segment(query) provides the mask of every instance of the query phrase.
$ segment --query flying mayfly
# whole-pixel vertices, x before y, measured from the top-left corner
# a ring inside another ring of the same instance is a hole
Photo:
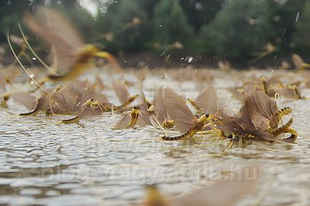
[[[51,46],[51,50],[54,56],[54,61],[51,67],[53,72],[41,79],[37,80],[31,79],[36,82],[38,86],[47,81],[55,82],[72,80],[84,72],[91,64],[95,57],[101,57],[106,59],[117,67],[118,69],[119,67],[113,56],[106,52],[98,50],[97,46],[90,44],[84,44],[81,38],[72,25],[68,22],[66,17],[55,10],[40,6],[37,6],[34,15],[27,12],[24,17],[24,21],[31,31],[47,42]],[[17,56],[10,45],[15,57],[30,78],[31,76],[20,62]],[[9,92],[7,93],[1,94],[2,97],[10,94]],[[10,44],[9,38],[8,40]]]

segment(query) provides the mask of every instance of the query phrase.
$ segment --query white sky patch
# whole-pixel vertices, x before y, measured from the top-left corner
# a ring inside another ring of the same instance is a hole
[[[98,6],[96,1],[88,0],[79,0],[80,5],[84,8],[89,12],[91,13],[93,17],[96,17],[98,13]]]

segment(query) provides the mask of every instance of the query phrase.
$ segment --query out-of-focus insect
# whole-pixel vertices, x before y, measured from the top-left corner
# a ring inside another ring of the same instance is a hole
[[[85,45],[73,26],[69,23],[63,15],[51,9],[44,7],[37,7],[34,15],[27,13],[24,17],[24,21],[31,30],[45,41],[51,45],[54,52],[54,64],[58,75],[52,74],[48,75],[44,80],[57,81],[65,81],[73,79],[82,73],[86,70],[95,56],[106,58],[109,61],[115,65],[118,65],[115,59],[108,52],[99,51],[97,47],[89,44]],[[63,73],[58,73],[59,70]]]
[[[115,105],[114,110],[124,109],[125,108],[135,100],[139,95],[137,95],[131,96],[126,87],[120,82],[116,80],[112,80],[112,85],[113,89],[121,104],[120,106],[116,106]]]
[[[46,107],[48,100],[48,94],[44,93],[37,101],[37,104],[34,110],[31,111],[26,113],[22,113],[19,115],[24,116],[34,116],[45,109],[46,109]]]
[[[247,167],[226,178],[215,183],[204,187],[200,189],[196,190],[189,194],[182,195],[178,197],[169,199],[165,198],[160,192],[156,185],[150,185],[146,187],[146,199],[144,203],[145,206],[210,206],[232,206],[239,202],[246,195],[250,193],[254,190],[258,183],[257,179],[254,180],[247,177],[249,174],[254,174],[260,179],[260,171],[258,166],[250,166],[252,167]]]
[[[58,92],[61,91],[62,88],[59,84],[52,92],[48,92],[44,91],[40,98],[37,101],[37,103],[33,111],[26,113],[19,114],[22,116],[34,116],[40,112],[45,110],[46,116],[51,116],[54,114],[54,110],[53,107],[55,106],[52,102],[53,95]],[[22,100],[21,97],[17,97],[18,94],[21,94],[19,93],[13,93],[12,95],[14,100],[15,99],[17,100],[21,103],[24,104],[24,99]],[[24,98],[30,98],[29,97],[29,95],[23,95]],[[28,103],[26,102],[25,102],[26,104]]]
[[[286,61],[282,61],[281,63],[281,67],[279,67],[279,69],[284,70],[288,70],[290,68],[290,64]]]
[[[82,118],[90,116],[96,116],[101,115],[104,111],[104,106],[99,102],[94,99],[89,99],[82,105],[82,109],[80,113],[80,114],[73,118],[67,120],[63,120],[60,122],[66,124],[70,124],[74,123],[79,124],[79,122]]]
[[[195,135],[198,132],[202,130],[206,124],[212,120],[212,115],[206,114],[201,115],[199,119],[197,119],[193,113],[190,110],[186,104],[186,100],[179,95],[175,93],[172,89],[166,88],[164,91],[164,97],[166,106],[168,113],[173,120],[174,120],[176,127],[179,132],[184,133],[181,135],[172,137],[170,136],[163,136],[162,139],[165,140],[171,140],[188,139]]]
[[[223,61],[225,62],[219,61],[218,64],[219,69],[222,71],[227,71],[225,72],[229,71],[233,70],[232,69],[231,65],[229,61]]]
[[[292,57],[293,62],[296,70],[299,70],[310,69],[310,64],[304,62],[300,56],[296,54],[293,54]]]
[[[30,110],[34,110],[37,104],[37,98],[28,93],[24,92],[18,92],[20,93],[16,93],[12,94],[11,98],[13,101],[23,105],[28,109]]]
[[[267,56],[273,54],[278,51],[278,48],[274,46],[270,43],[266,44],[264,47],[264,51],[260,53],[259,54],[258,56],[251,60],[250,59],[250,63],[255,63],[261,60]]]
[[[156,185],[147,185],[146,188],[146,199],[144,205],[147,206],[171,206],[171,203],[161,194]]]

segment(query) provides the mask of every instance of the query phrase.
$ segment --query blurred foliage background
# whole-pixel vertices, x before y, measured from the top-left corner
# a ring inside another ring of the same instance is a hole
[[[0,5],[0,30],[0,40],[4,45],[6,41],[5,31],[9,28],[11,33],[19,34],[17,24],[22,22],[22,16],[25,10],[33,11],[37,5],[44,5],[54,7],[63,11],[81,32],[87,42],[99,44],[106,50],[117,56],[127,56],[144,53],[178,59],[183,56],[190,55],[196,57],[205,57],[218,60],[227,60],[237,63],[248,62],[261,55],[271,59],[277,58],[282,59],[290,57],[292,53],[298,53],[305,58],[310,48],[310,0],[113,0],[85,0],[83,5],[79,0],[1,0]],[[94,12],[90,13],[91,8]]]

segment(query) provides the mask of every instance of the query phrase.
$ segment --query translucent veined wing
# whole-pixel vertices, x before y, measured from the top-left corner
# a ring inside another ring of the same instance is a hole
[[[129,113],[127,114],[125,114],[122,118],[113,128],[116,129],[123,129],[127,128],[127,126],[131,118],[131,114]]]
[[[209,114],[214,114],[217,110],[217,90],[212,86],[208,86],[210,87],[205,88],[197,97],[195,101],[198,106],[201,107],[203,112]]]
[[[117,80],[112,79],[114,80],[112,80],[112,85],[113,89],[121,104],[123,104],[127,102],[130,97],[130,95],[127,89],[122,83]]]
[[[86,101],[90,99],[94,99],[100,102],[101,103],[109,103],[109,102],[108,98],[104,94],[94,91],[89,91],[87,90],[82,93],[81,102],[82,104],[86,102]]]
[[[295,67],[295,69],[302,69],[303,67],[304,62],[303,62],[302,58],[298,55],[297,54],[293,54],[292,57],[293,62]]]
[[[250,113],[249,109],[245,104],[240,110],[240,116],[236,123],[239,126],[244,130],[244,134],[251,134],[255,136],[263,139],[272,141],[274,140],[272,135],[268,132],[266,130],[268,126],[268,125],[265,120],[261,115],[257,115],[251,116]]]
[[[77,56],[79,50],[84,44],[82,40],[74,28],[67,20],[67,18],[55,10],[40,6],[37,6],[34,15],[27,13],[24,17],[24,21],[29,28],[36,34],[41,38],[48,43],[54,48],[58,66],[57,71],[61,71],[61,73],[65,73],[72,66],[76,60]]]
[[[168,114],[165,106],[163,92],[163,87],[160,87],[156,92],[154,98],[154,104],[155,110],[158,114],[158,119],[160,123],[164,122],[167,118],[168,120]]]
[[[186,99],[176,93],[171,89],[167,87],[164,91],[164,95],[165,103],[168,113],[170,116],[174,121],[176,125],[177,130],[182,133],[184,133],[188,131],[193,125],[197,119],[190,110],[186,104]]]
[[[139,113],[138,120],[137,124],[141,126],[149,125],[153,125],[152,124],[150,120],[150,115],[148,109],[148,105],[146,100],[145,95],[143,91],[143,89],[141,86],[141,96],[142,102],[139,106],[140,110]]]
[[[37,98],[33,96],[28,93],[24,92],[19,92],[17,93],[13,93],[11,96],[11,97],[14,101],[23,105],[27,108],[27,109],[32,110],[36,107],[37,102]]]
[[[268,95],[263,92],[257,91],[258,92],[253,92],[246,97],[245,104],[249,113],[249,116],[255,125],[256,126],[260,128],[265,128],[267,123],[270,122],[271,125],[277,124],[275,117],[278,111],[278,108],[276,102],[269,97]]]

